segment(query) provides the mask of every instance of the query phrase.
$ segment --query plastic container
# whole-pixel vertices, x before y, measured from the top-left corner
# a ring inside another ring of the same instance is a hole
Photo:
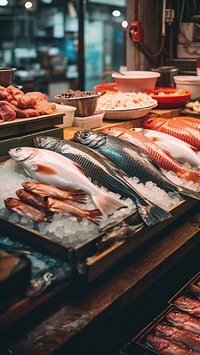
[[[83,117],[74,117],[73,124],[74,127],[76,127],[89,128],[87,129],[101,127],[102,125],[103,119],[105,112],[103,111],[99,111],[94,114],[95,115]]]
[[[191,93],[191,99],[195,99],[195,98],[200,96],[200,76],[174,76],[174,79],[176,86],[177,89],[182,89],[189,90]]]
[[[59,125],[59,127],[63,128],[67,127],[71,127],[73,123],[75,111],[76,111],[76,108],[72,106],[59,104],[56,103],[55,105],[56,105],[57,112],[61,112],[66,114],[63,117],[63,124]]]
[[[117,73],[117,72],[112,74],[112,76],[115,80],[116,83],[118,87],[118,90],[122,92],[142,92],[154,89],[156,84],[157,79],[160,77],[160,73],[151,71],[124,71],[123,74]]]

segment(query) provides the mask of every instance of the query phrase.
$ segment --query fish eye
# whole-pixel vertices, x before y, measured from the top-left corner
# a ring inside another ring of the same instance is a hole
[[[19,147],[15,149],[16,152],[20,152],[22,150],[21,147]]]
[[[88,136],[89,138],[90,133],[87,131],[83,131],[85,132],[82,132],[83,137],[87,138]]]

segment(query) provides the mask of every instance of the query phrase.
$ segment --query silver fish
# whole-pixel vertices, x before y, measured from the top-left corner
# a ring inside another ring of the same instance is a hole
[[[134,176],[138,178],[140,182],[145,183],[148,181],[151,181],[157,184],[157,186],[167,191],[177,192],[181,195],[188,196],[200,200],[200,193],[178,185],[173,183],[168,179],[165,176],[158,168],[152,160],[140,151],[137,147],[130,143],[119,138],[100,132],[85,130],[83,131],[77,131],[74,136],[75,141],[95,149],[107,157],[109,157],[113,163],[114,163],[124,171],[128,176],[132,177]]]
[[[59,138],[47,136],[38,136],[34,138],[34,145],[37,147],[54,151],[67,157],[79,165],[88,177],[89,177],[99,185],[105,187],[109,190],[119,194],[123,197],[129,197],[135,202],[138,212],[145,223],[149,226],[162,221],[171,217],[169,213],[151,202],[144,197],[127,181],[119,170],[103,156],[97,152],[81,144],[72,141],[60,140]]]

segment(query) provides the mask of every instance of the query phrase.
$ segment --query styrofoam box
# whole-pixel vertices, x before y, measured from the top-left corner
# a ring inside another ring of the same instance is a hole
[[[196,42],[198,40],[198,36],[199,30],[198,24],[191,22],[184,22],[186,23],[181,23],[179,29],[178,39],[178,43]]]
[[[182,44],[178,44],[177,47],[177,58],[189,58],[189,59],[193,58],[195,59],[200,56],[200,42],[194,42],[192,43]]]
[[[62,124],[58,126],[62,128],[67,127],[71,127],[73,123],[74,117],[75,112],[76,108],[72,106],[68,105],[59,104],[55,103],[57,111],[59,111],[65,113],[65,115],[63,117],[63,124]]]
[[[91,116],[81,117],[74,117],[73,124],[74,127],[90,128],[94,128],[101,127],[102,125],[103,118],[105,113],[104,111],[99,111],[99,112]]]

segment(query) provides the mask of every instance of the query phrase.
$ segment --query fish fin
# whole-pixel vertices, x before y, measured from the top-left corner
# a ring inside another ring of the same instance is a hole
[[[147,226],[152,226],[157,223],[162,222],[171,218],[172,218],[172,215],[168,212],[162,208],[150,202],[146,205],[142,204],[137,202],[137,206],[138,212],[140,215],[142,219]]]
[[[200,183],[200,174],[197,172],[191,170],[187,170],[185,169],[180,172],[177,172],[177,175],[184,180],[188,182],[189,181],[193,181],[195,183]]]
[[[34,163],[35,170],[44,175],[56,175],[57,173],[58,172],[54,169],[48,166],[41,164],[37,164],[39,163],[35,164]]]
[[[102,214],[100,210],[98,209],[95,209],[91,210],[87,210],[86,212],[86,216],[84,216],[88,219],[87,220],[98,226],[100,225],[100,222],[102,218]]]
[[[107,216],[111,215],[118,210],[122,208],[127,208],[127,206],[125,205],[119,200],[108,194],[105,195],[104,193],[102,194],[95,194],[91,195],[93,201],[97,207],[103,214]]]

